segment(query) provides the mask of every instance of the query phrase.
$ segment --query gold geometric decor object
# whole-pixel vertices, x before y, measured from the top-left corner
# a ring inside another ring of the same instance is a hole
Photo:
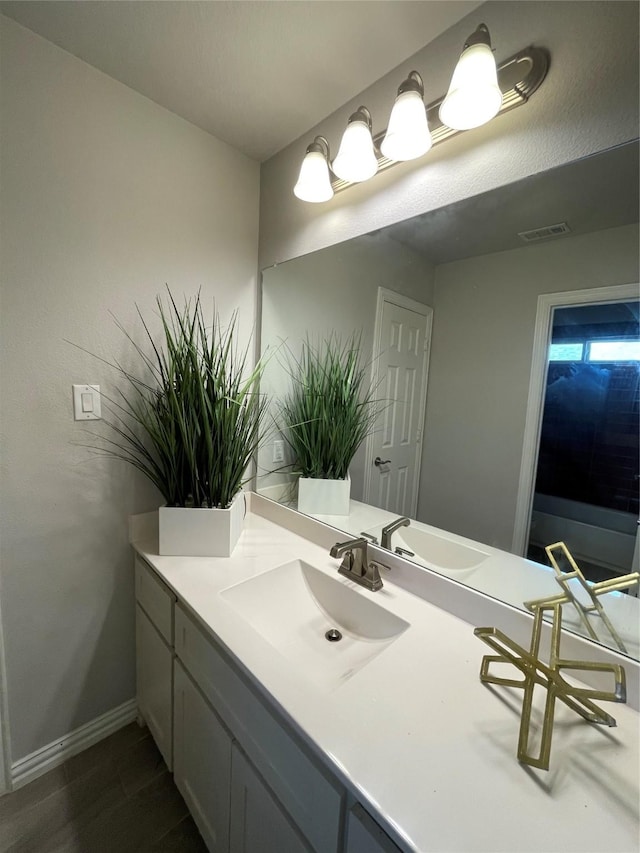
[[[610,592],[628,589],[638,584],[640,580],[640,573],[636,572],[615,578],[592,584],[587,581],[564,542],[558,542],[544,548],[556,574],[556,580],[565,591],[555,596],[524,602],[525,607],[532,611],[543,605],[565,604],[570,603],[574,606],[582,622],[590,637],[598,642],[602,642],[589,617],[594,616],[599,617],[620,651],[627,653],[626,648],[598,598]],[[578,598],[571,587],[571,581],[576,581],[590,603],[585,603]],[[563,565],[571,567],[569,571],[563,570]]]
[[[524,689],[517,753],[518,762],[544,770],[549,770],[555,704],[557,699],[589,722],[614,727],[617,721],[591,701],[596,699],[617,702],[626,702],[626,682],[624,669],[621,665],[563,659],[560,656],[562,609],[559,603],[543,604],[534,607],[534,618],[530,648],[525,649],[495,627],[481,627],[474,630],[475,635],[498,653],[483,656],[479,679],[484,683]],[[612,674],[614,682],[613,690],[609,691],[575,686],[566,681],[562,674],[564,670],[578,671],[595,671]],[[543,722],[538,750],[534,753],[530,747],[531,733],[531,716],[535,687],[546,689],[546,697]],[[548,665],[540,659],[540,647],[544,610],[553,611],[549,660]],[[511,664],[522,674],[522,678],[509,678],[491,674],[493,664]]]

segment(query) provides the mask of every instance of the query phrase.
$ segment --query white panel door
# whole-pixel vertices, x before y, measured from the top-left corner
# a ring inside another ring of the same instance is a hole
[[[375,431],[367,443],[368,454],[365,478],[365,502],[399,514],[416,518],[418,489],[427,386],[428,363],[431,334],[432,310],[428,307],[395,293],[380,288],[375,335],[373,370],[377,398],[381,400],[383,408],[376,424]]]

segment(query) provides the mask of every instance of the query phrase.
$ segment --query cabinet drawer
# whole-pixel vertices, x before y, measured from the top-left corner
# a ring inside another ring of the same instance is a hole
[[[284,729],[268,709],[230,665],[213,643],[178,604],[176,610],[176,653],[231,731],[266,782],[317,853],[334,852],[338,849],[342,806],[342,793],[327,776],[324,770],[315,763]]]
[[[136,599],[167,643],[173,647],[173,604],[176,598],[140,557],[136,556],[135,561],[135,577]]]

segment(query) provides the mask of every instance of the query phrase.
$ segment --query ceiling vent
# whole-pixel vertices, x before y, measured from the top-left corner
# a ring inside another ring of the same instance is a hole
[[[572,232],[566,222],[561,223],[527,231],[522,232],[518,232],[518,236],[525,242],[529,243],[563,235]]]

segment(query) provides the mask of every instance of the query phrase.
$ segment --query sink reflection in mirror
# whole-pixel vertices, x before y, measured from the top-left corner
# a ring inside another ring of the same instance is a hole
[[[220,591],[220,596],[266,641],[293,665],[297,673],[322,690],[333,690],[343,684],[381,653],[408,628],[409,624],[339,578],[330,575],[301,560],[295,560]],[[343,637],[338,641],[325,634],[335,628]]]
[[[415,524],[395,531],[393,541],[394,550],[398,547],[413,554],[412,559],[417,562],[453,577],[462,577],[470,574],[487,559],[488,554],[481,550],[443,537],[417,527]]]
[[[528,607],[527,601],[556,596],[559,590],[556,573],[552,567],[489,547],[483,549],[461,537],[413,520],[410,526],[397,529],[393,534],[392,547],[414,552],[407,558],[423,567],[470,586],[479,591],[517,607]],[[640,660],[640,608],[638,597],[614,589],[602,597],[602,602],[623,642],[625,654]],[[592,631],[585,630],[584,621],[572,607],[565,607],[563,613],[563,627],[594,640]],[[370,527],[362,532],[378,540],[386,520]],[[358,508],[354,501],[354,518],[371,518],[372,509]],[[619,644],[600,631],[599,641],[619,651]],[[633,588],[638,584],[628,584]]]

